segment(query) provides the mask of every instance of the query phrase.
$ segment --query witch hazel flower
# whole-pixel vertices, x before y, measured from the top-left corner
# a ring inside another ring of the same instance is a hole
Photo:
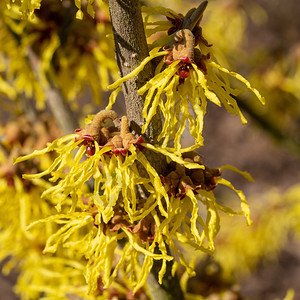
[[[242,91],[231,86],[229,77],[235,77],[254,93],[260,101],[264,101],[257,90],[243,77],[220,66],[211,60],[211,55],[202,48],[211,46],[203,37],[200,22],[208,1],[204,1],[197,9],[190,11],[184,16],[171,12],[168,16],[168,38],[158,41],[148,57],[133,71],[110,86],[113,90],[108,108],[87,119],[86,125],[75,130],[75,134],[64,137],[47,144],[46,148],[23,157],[18,158],[15,163],[41,156],[52,151],[58,155],[51,165],[42,173],[25,175],[24,178],[34,179],[46,176],[56,185],[45,190],[41,197],[52,200],[56,205],[58,213],[32,223],[28,229],[41,222],[53,222],[60,226],[59,230],[48,238],[44,252],[55,253],[60,245],[82,255],[87,261],[85,272],[89,293],[95,293],[99,287],[109,288],[119,273],[123,273],[134,293],[143,287],[155,261],[160,259],[161,267],[158,273],[158,280],[161,284],[167,268],[167,262],[173,260],[173,276],[180,264],[185,267],[189,275],[194,275],[192,264],[186,260],[181,249],[186,243],[196,250],[211,254],[214,250],[214,239],[220,228],[220,211],[232,215],[245,215],[247,224],[251,224],[249,206],[242,191],[235,189],[231,183],[221,177],[222,169],[232,169],[251,179],[247,174],[229,166],[224,166],[214,169],[203,165],[201,156],[191,151],[203,145],[202,128],[208,100],[221,107],[221,102],[230,113],[239,115],[243,123],[247,121],[239,109],[235,97]],[[111,109],[123,82],[137,75],[147,64],[156,58],[161,60],[156,65],[154,77],[138,90],[139,94],[145,95],[143,115],[145,122],[142,128],[143,134],[154,115],[160,110],[164,118],[164,124],[158,139],[161,145],[152,145],[132,133],[126,116],[120,117]],[[213,190],[219,185],[223,185],[235,191],[239,197],[241,209],[237,211],[217,202]],[[161,153],[169,164],[167,174],[158,174],[143,152],[146,147],[150,151]],[[196,140],[193,146],[181,149],[181,138],[188,121],[190,135]],[[69,205],[69,211],[62,211],[62,205]],[[143,262],[139,258],[140,254],[144,257]],[[140,168],[145,170],[141,176]]]
[[[202,34],[202,29],[199,24],[208,1],[204,1],[197,9],[189,11],[184,18],[181,14],[169,13],[168,18],[171,26],[169,32],[170,36],[167,43],[165,37],[155,44],[157,47],[151,50],[149,56],[133,71],[109,86],[110,89],[115,89],[110,98],[110,102],[107,108],[111,108],[121,87],[122,83],[135,76],[143,69],[146,64],[155,59],[156,67],[154,77],[138,90],[138,94],[145,95],[143,115],[145,122],[141,132],[144,133],[154,115],[160,110],[164,118],[164,123],[162,131],[157,140],[161,141],[164,148],[172,143],[177,155],[184,152],[193,150],[203,145],[203,120],[205,115],[208,100],[219,106],[223,105],[230,114],[237,114],[243,123],[247,122],[238,106],[236,98],[244,89],[231,86],[230,78],[235,78],[240,83],[253,92],[260,102],[264,104],[264,99],[260,94],[244,77],[221,66],[214,61],[210,52],[204,52],[203,48],[212,49],[211,45],[206,41]],[[194,145],[187,149],[182,150],[180,140],[188,122],[190,135],[195,139]],[[165,56],[158,64],[156,57]],[[164,8],[163,13],[167,14]]]
[[[130,129],[126,115],[120,118],[113,110],[104,110],[87,119],[84,127],[76,129],[75,133],[55,140],[42,150],[36,150],[31,154],[16,159],[15,163],[37,158],[51,153],[56,156],[51,165],[44,171],[37,174],[24,174],[24,178],[37,180],[45,176],[56,184],[47,186],[42,195],[42,201],[49,199],[58,212],[31,223],[27,228],[29,232],[42,223],[53,223],[58,228],[47,239],[43,253],[56,253],[60,247],[69,249],[87,261],[85,272],[89,293],[96,293],[100,282],[105,289],[109,288],[119,273],[123,271],[134,293],[144,286],[155,259],[162,262],[158,277],[161,284],[165,274],[168,261],[175,260],[173,274],[180,265],[184,265],[190,275],[194,274],[191,263],[186,260],[181,250],[182,246],[188,244],[196,250],[212,254],[214,249],[214,239],[219,229],[219,210],[230,215],[237,214],[245,216],[247,223],[251,223],[248,204],[242,192],[236,189],[220,175],[224,168],[234,169],[228,166],[212,169],[203,165],[201,156],[194,152],[186,152],[180,157],[168,149],[147,143],[140,137],[134,136]],[[241,211],[236,211],[217,203],[212,190],[219,184],[225,185],[237,193],[241,201]],[[144,148],[163,154],[170,163],[168,168],[169,172],[165,177],[157,173],[143,153]],[[146,171],[144,176],[140,175],[137,163]],[[144,255],[144,262],[140,264],[139,255]],[[119,247],[120,242],[126,240],[125,247]]]

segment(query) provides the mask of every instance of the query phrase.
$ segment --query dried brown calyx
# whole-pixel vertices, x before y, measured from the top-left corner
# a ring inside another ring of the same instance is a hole
[[[126,155],[131,144],[137,145],[144,142],[143,137],[136,138],[130,131],[128,119],[125,115],[120,119],[117,114],[117,113],[112,110],[103,110],[96,114],[92,122],[84,127],[76,129],[75,131],[78,135],[74,141],[84,140],[78,145],[86,145],[86,154],[90,156],[94,155],[95,151],[95,141],[99,144],[100,148],[108,146],[112,147],[111,153]]]
[[[185,16],[180,13],[177,15],[170,13],[173,16],[171,17],[167,17],[169,16],[165,17],[170,21],[172,25],[168,30],[168,35],[171,35],[177,31],[182,28],[183,23]]]
[[[167,186],[169,195],[173,195],[177,197],[184,197],[188,189],[190,189],[197,193],[197,190],[202,189],[209,191],[213,189],[218,185],[216,179],[221,176],[221,169],[212,169],[205,166],[204,165],[204,169],[190,169],[186,168],[182,165],[177,163],[171,163],[170,166],[172,170],[166,177],[161,176],[162,183]],[[183,153],[183,160],[187,162],[198,163],[196,164],[202,165],[202,157],[198,153],[194,152]]]
[[[189,77],[189,70],[192,63],[196,64],[199,69],[205,74],[208,72],[204,61],[210,58],[210,54],[205,55],[201,53],[199,49],[195,47],[199,44],[203,44],[208,47],[213,46],[203,37],[201,25],[199,25],[203,15],[203,13],[207,5],[207,1],[205,1],[200,4],[198,8],[193,8],[184,16],[181,14],[171,17],[166,18],[172,23],[172,27],[168,31],[168,35],[175,33],[172,41],[163,48],[170,52],[165,56],[164,60],[166,64],[170,64],[174,61],[179,60],[181,61],[179,70],[178,71],[178,75],[183,79]]]
[[[139,222],[130,223],[125,210],[121,206],[117,205],[114,209],[114,216],[109,220],[107,224],[104,224],[103,231],[104,229],[104,233],[108,230],[111,232],[115,232],[121,229],[121,227],[124,227],[131,232],[139,235],[140,240],[144,243],[148,241],[151,242],[154,240],[157,229],[157,226],[154,219],[152,215],[150,214],[138,221]]]
[[[172,26],[170,27],[168,31],[168,35],[171,35],[182,29],[187,29],[191,30],[195,38],[195,47],[199,44],[203,44],[208,47],[209,47],[213,46],[203,37],[202,28],[200,25],[205,7],[195,13],[195,9],[191,9],[184,17],[182,14],[175,15],[171,13],[172,17],[167,17],[167,19],[171,22]]]
[[[199,69],[205,74],[207,73],[207,69],[205,64],[205,60],[209,60],[210,56],[209,52],[207,55],[202,54],[198,48],[196,48],[196,39],[194,35],[191,30],[187,29],[184,29],[177,31],[171,43],[163,48],[169,52],[165,57],[164,60],[166,64],[170,64],[174,61],[179,60],[181,61],[179,70],[178,71],[178,75],[182,78],[187,78],[189,75],[189,71],[192,63],[196,64]]]
[[[111,232],[115,232],[117,231],[123,226],[127,227],[131,232],[132,226],[128,220],[126,218],[126,212],[120,206],[116,206],[114,209],[114,215],[104,227],[104,233],[107,227]]]
[[[138,234],[140,238],[140,240],[144,243],[148,242],[146,241],[152,242],[154,239],[156,234],[157,228],[157,226],[153,217],[150,213],[149,215],[142,219],[133,227],[132,232]]]

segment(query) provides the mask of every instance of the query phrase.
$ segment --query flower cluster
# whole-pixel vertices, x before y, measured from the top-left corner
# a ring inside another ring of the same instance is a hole
[[[196,169],[186,169],[183,165],[176,163],[173,164],[173,169],[166,177],[162,177],[162,181],[167,185],[168,189],[168,193],[172,195],[183,198],[185,196],[188,189],[195,191],[200,189],[204,189],[208,191],[214,189],[217,185],[216,179],[221,176],[221,169],[211,169],[205,166],[204,168]],[[196,152],[189,152],[183,154],[183,160],[185,161],[197,163],[202,166],[202,159],[200,155]]]
[[[111,110],[105,110],[99,112],[93,119],[91,123],[87,124],[84,128],[79,128],[74,131],[78,134],[75,141],[81,140],[85,140],[79,145],[86,144],[86,153],[90,156],[95,154],[95,146],[94,141],[101,147],[112,147],[111,152],[115,154],[120,154],[126,155],[131,144],[135,144],[137,146],[144,141],[142,137],[136,138],[129,130],[128,118],[124,115],[120,120],[117,114]],[[110,123],[104,124],[106,120],[110,120]]]
[[[143,287],[155,261],[161,261],[157,279],[161,284],[169,261],[173,261],[172,274],[174,275],[179,265],[184,265],[189,276],[194,274],[193,264],[183,255],[182,248],[186,244],[192,248],[212,255],[214,249],[214,240],[220,226],[220,211],[230,215],[245,215],[247,224],[251,224],[249,206],[242,191],[235,189],[231,183],[221,177],[223,169],[232,169],[251,179],[249,175],[230,166],[211,168],[204,165],[201,156],[193,151],[203,144],[202,131],[207,99],[218,105],[222,103],[230,113],[239,115],[242,121],[247,122],[238,107],[235,97],[241,91],[231,86],[228,75],[236,78],[247,86],[263,103],[263,98],[243,77],[220,66],[211,60],[211,55],[202,48],[211,46],[204,38],[199,24],[207,2],[205,1],[197,9],[189,11],[186,16],[158,8],[153,10],[165,14],[168,18],[161,28],[167,26],[168,37],[155,41],[149,56],[133,71],[110,86],[117,89],[111,94],[109,108],[87,118],[85,126],[76,129],[74,133],[55,140],[42,149],[16,159],[14,163],[21,163],[32,159],[36,161],[50,155],[56,157],[40,170],[23,175],[23,179],[38,182],[48,179],[52,184],[45,186],[40,201],[56,209],[31,220],[31,224],[26,223],[26,229],[29,234],[44,226],[53,228],[47,232],[43,253],[53,254],[53,259],[62,258],[60,268],[66,271],[71,266],[85,277],[87,284],[84,288],[87,295],[106,297],[108,289],[111,293],[120,275],[123,282],[135,295]],[[143,134],[154,115],[161,111],[164,118],[163,128],[158,138],[160,145],[147,144],[142,136],[136,136],[130,127],[126,116],[119,117],[117,113],[111,109],[122,83],[138,74],[150,60],[163,57],[156,67],[155,76],[137,91],[145,97],[143,116],[146,122],[142,128]],[[218,185],[223,185],[236,192],[240,200],[240,210],[235,210],[217,202],[213,191]],[[146,157],[145,151],[159,153],[168,164],[165,175],[159,174]],[[189,131],[196,143],[182,150],[180,141],[188,120]],[[66,276],[62,292],[69,283],[70,276]],[[78,291],[69,289],[77,295]]]
[[[237,114],[243,123],[247,122],[237,104],[236,97],[242,92],[242,88],[232,88],[229,76],[235,78],[242,83],[256,95],[260,102],[264,103],[264,99],[259,93],[244,77],[221,66],[211,59],[210,51],[205,53],[210,46],[202,35],[202,30],[199,24],[206,5],[200,5],[198,9],[190,12],[184,17],[173,12],[167,14],[165,10],[158,9],[154,10],[147,8],[147,12],[157,13],[161,11],[166,15],[171,26],[168,33],[172,33],[167,40],[163,38],[155,43],[155,48],[150,52],[150,56],[145,59],[138,68],[109,86],[112,90],[116,88],[116,93],[112,93],[108,107],[109,109],[115,101],[118,89],[123,82],[137,75],[147,63],[159,56],[164,56],[163,60],[157,64],[154,77],[138,90],[139,94],[146,95],[143,113],[145,123],[142,129],[144,133],[154,114],[161,110],[164,117],[164,127],[157,140],[163,140],[164,148],[172,141],[177,154],[182,153],[180,141],[187,122],[189,123],[189,132],[196,142],[189,150],[196,149],[203,145],[202,131],[203,127],[203,119],[206,113],[207,99],[219,106],[223,105],[232,114]],[[191,113],[190,106],[192,107],[193,113]],[[164,51],[160,51],[163,47]]]
[[[242,210],[237,212],[217,203],[211,190],[219,183],[232,187],[226,180],[220,178],[221,169],[210,169],[202,165],[201,157],[193,153],[186,153],[182,158],[170,153],[166,155],[174,161],[170,166],[170,174],[164,178],[157,173],[143,153],[144,148],[166,154],[165,149],[147,144],[140,138],[135,138],[130,131],[126,117],[119,118],[114,111],[105,110],[88,119],[84,127],[76,130],[75,134],[60,138],[51,143],[44,149],[35,151],[29,155],[18,158],[15,162],[21,162],[54,151],[59,155],[46,170],[40,173],[24,175],[26,179],[36,179],[50,175],[50,180],[57,183],[44,191],[41,197],[56,204],[58,213],[32,223],[29,228],[34,228],[37,224],[53,222],[59,226],[59,230],[48,237],[44,252],[56,253],[61,245],[88,259],[85,275],[91,294],[98,290],[100,279],[104,288],[108,288],[120,272],[125,274],[129,285],[135,293],[143,286],[155,260],[161,260],[162,264],[159,276],[160,283],[166,270],[167,261],[175,260],[174,273],[179,264],[185,265],[190,275],[194,272],[180,250],[180,244],[188,244],[194,248],[209,253],[214,250],[214,238],[219,228],[219,210],[232,214],[244,214],[250,223],[248,206],[241,191],[237,191],[242,201]],[[141,176],[137,167],[138,162],[146,172],[146,177]],[[202,216],[198,210],[206,206],[206,216]],[[144,260],[141,267],[139,261],[139,254],[144,254]],[[127,238],[125,246],[121,249],[118,243]],[[61,209],[69,205],[69,211]],[[172,255],[168,254],[168,248],[172,251]],[[71,152],[77,149],[76,156]],[[175,163],[175,172],[171,169]]]
[[[17,6],[23,18],[34,18],[36,11],[34,10],[38,10],[41,8],[42,0],[23,0],[19,2],[21,3],[16,4],[14,0],[6,0],[4,3],[9,10],[14,9],[15,9]],[[81,19],[83,18],[82,4],[82,0],[77,0],[79,1],[74,1],[76,6],[78,10],[76,14],[76,18]],[[87,0],[87,9],[86,7],[87,12],[90,16],[94,17],[95,15],[94,7],[93,6],[94,0]],[[70,3],[69,3],[65,5],[70,5]],[[44,0],[43,5],[44,3],[46,0]]]
[[[45,286],[48,285],[48,295],[61,295],[71,290],[66,288],[66,283],[72,278],[77,284],[80,280],[84,286],[84,278],[79,271],[66,272],[70,265],[80,265],[79,260],[76,264],[73,260],[72,255],[68,256],[67,251],[60,251],[59,259],[44,257],[42,251],[49,236],[59,229],[55,224],[40,224],[29,232],[26,227],[32,222],[56,213],[55,203],[41,200],[41,193],[52,185],[42,179],[31,181],[21,178],[23,173],[35,173],[48,166],[52,159],[51,154],[45,155],[39,163],[37,161],[25,162],[12,166],[11,158],[26,152],[42,148],[47,141],[51,140],[61,134],[56,127],[54,122],[48,115],[44,115],[39,123],[33,124],[23,116],[9,122],[1,129],[2,137],[0,145],[0,206],[2,214],[0,222],[0,261],[6,260],[2,270],[6,275],[13,269],[19,272],[18,280],[16,286],[16,292],[25,298],[35,299],[39,297]],[[60,278],[60,286],[56,289],[59,270],[61,271]],[[44,274],[47,267],[49,275]],[[53,269],[53,260],[57,261]],[[65,264],[65,271],[60,267]]]
[[[93,18],[87,17],[82,20],[75,19],[76,6],[70,1],[57,2],[56,0],[43,0],[42,4],[32,17],[23,19],[17,8],[18,4],[13,0],[10,11],[6,9],[4,1],[0,5],[0,14],[1,18],[0,35],[1,50],[0,57],[0,92],[12,99],[17,99],[23,94],[28,98],[35,97],[38,109],[43,109],[47,98],[49,89],[57,88],[64,99],[72,103],[72,108],[77,108],[76,97],[89,87],[92,93],[93,99],[97,104],[101,103],[102,91],[106,90],[109,83],[109,76],[117,79],[117,65],[112,54],[113,42],[106,37],[111,31],[108,8],[102,1],[94,3]],[[33,8],[37,8],[36,1],[25,1],[21,1],[23,7],[29,10],[27,14],[33,14]],[[91,2],[88,0],[88,4],[83,6],[86,11],[91,11]],[[77,5],[81,6],[80,1],[75,1]]]

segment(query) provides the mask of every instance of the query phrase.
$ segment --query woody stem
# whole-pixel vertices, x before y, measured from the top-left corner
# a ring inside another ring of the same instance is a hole
[[[149,55],[147,43],[145,35],[139,0],[109,0],[109,4],[111,17],[112,27],[114,36],[116,57],[121,77],[125,76],[132,71]],[[141,135],[141,128],[145,122],[142,113],[144,106],[144,96],[139,95],[137,90],[146,83],[149,79],[153,77],[153,69],[151,63],[148,63],[143,70],[135,77],[127,81],[123,84],[123,92],[125,100],[127,117],[130,123],[131,128],[137,135]],[[146,141],[152,144],[156,144],[158,136],[162,129],[162,119],[158,110],[143,136]],[[147,158],[159,174],[164,174],[166,167],[166,163],[163,157],[156,153],[150,152],[146,152]]]

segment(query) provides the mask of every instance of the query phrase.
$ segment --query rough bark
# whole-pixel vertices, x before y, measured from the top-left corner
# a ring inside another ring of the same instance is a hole
[[[121,77],[125,76],[137,67],[141,63],[143,59],[149,55],[143,24],[140,5],[140,1],[136,0],[109,0],[110,11],[115,44],[116,59],[119,67]],[[123,84],[123,92],[125,99],[127,116],[130,122],[131,129],[138,135],[141,133],[141,127],[144,123],[144,119],[142,116],[142,111],[144,107],[144,97],[138,94],[137,90],[147,81],[153,76],[153,69],[151,63],[148,63],[139,75],[128,81]],[[159,112],[156,113],[143,136],[147,142],[153,144],[157,143],[157,138],[161,131],[162,127],[162,120]],[[166,162],[162,156],[154,153],[146,152],[147,157],[151,164],[160,174],[164,174],[166,167]]]

